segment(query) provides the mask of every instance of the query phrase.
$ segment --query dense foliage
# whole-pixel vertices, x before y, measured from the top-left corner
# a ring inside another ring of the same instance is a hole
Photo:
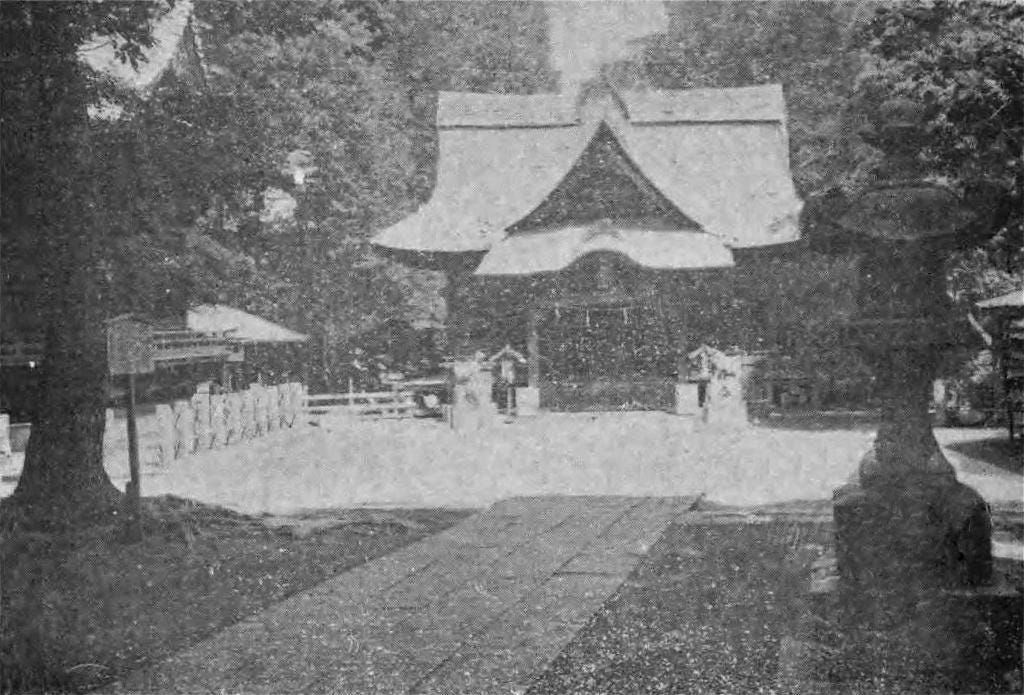
[[[894,96],[906,97],[928,106],[922,162],[934,176],[952,184],[974,208],[992,239],[985,245],[955,258],[951,268],[952,289],[957,297],[968,302],[999,294],[1022,284],[1024,267],[1024,53],[1024,8],[1018,3],[940,1],[879,8],[858,30],[854,44],[866,54],[865,66],[858,76],[853,112],[867,112],[877,101]]]
[[[232,124],[225,130],[250,156],[238,160],[251,167],[254,157],[263,157],[265,178],[251,193],[255,209],[228,211],[229,220],[214,231],[218,239],[253,256],[256,265],[247,280],[224,289],[226,300],[283,322],[312,335],[309,375],[314,387],[330,389],[342,385],[355,348],[372,349],[382,331],[408,335],[410,327],[439,328],[445,311],[439,301],[444,278],[435,273],[414,271],[377,255],[368,244],[373,232],[403,217],[429,196],[436,154],[433,109],[439,89],[536,90],[544,85],[543,16],[538,5],[507,3],[406,4],[374,11],[373,31],[361,35],[337,24],[353,15],[318,20],[297,29],[288,10],[288,31],[263,17],[266,7],[249,17],[222,3],[199,3],[198,8],[213,92],[231,100]],[[294,207],[278,212],[260,208],[272,194]],[[299,161],[309,175],[297,186],[287,169]]]

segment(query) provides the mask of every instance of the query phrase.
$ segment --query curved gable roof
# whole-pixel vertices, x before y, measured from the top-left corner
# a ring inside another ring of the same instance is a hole
[[[685,215],[733,247],[753,247],[793,241],[799,236],[797,220],[801,206],[790,177],[785,114],[781,86],[771,85],[736,89],[622,93],[615,104],[578,104],[576,98],[559,95],[516,96],[442,93],[438,108],[440,155],[435,189],[429,202],[411,216],[378,234],[373,243],[388,248],[432,253],[486,251],[505,236],[506,230],[541,205],[565,178],[604,121],[643,176]]]

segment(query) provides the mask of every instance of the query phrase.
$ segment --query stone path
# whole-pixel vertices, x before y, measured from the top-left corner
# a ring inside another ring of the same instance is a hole
[[[210,693],[439,693],[508,694],[524,692],[531,675],[545,667],[630,573],[668,524],[694,501],[686,498],[545,497],[508,499],[442,533],[350,571],[236,625],[156,666],[135,674],[109,692]]]

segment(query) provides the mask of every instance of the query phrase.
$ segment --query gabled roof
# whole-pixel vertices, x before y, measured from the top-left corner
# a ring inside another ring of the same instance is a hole
[[[567,173],[586,145],[595,126],[548,128],[442,128],[439,133],[440,151],[434,191],[430,201],[412,215],[379,233],[374,240],[376,245],[411,251],[436,252],[459,252],[484,251],[503,236],[506,229],[539,205]]]
[[[186,318],[186,325],[189,330],[207,333],[227,333],[234,341],[246,343],[270,343],[303,342],[307,340],[308,336],[296,332],[265,319],[236,308],[219,304],[195,306],[187,311]]]
[[[977,302],[977,307],[986,309],[997,308],[1024,308],[1024,288],[1015,290],[1003,295]]]
[[[506,236],[507,230],[535,210],[565,179],[604,122],[643,177],[699,228],[734,249],[790,242],[799,236],[797,220],[801,206],[791,182],[784,105],[780,85],[736,89],[607,93],[580,100],[559,95],[509,96],[441,93],[438,109],[440,152],[435,189],[430,201],[409,217],[379,233],[373,243],[385,248],[428,253],[485,252]]]
[[[608,125],[601,123],[585,149],[565,176],[539,206],[506,230],[510,236],[533,229],[545,229],[560,225],[576,226],[593,221],[638,222],[643,226],[660,229],[701,230],[700,226],[681,212],[644,174],[630,158]]]

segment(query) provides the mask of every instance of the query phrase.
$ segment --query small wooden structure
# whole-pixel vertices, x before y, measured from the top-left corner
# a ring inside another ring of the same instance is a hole
[[[987,314],[994,327],[992,333],[994,341],[993,349],[997,356],[1001,368],[1004,390],[1007,424],[1011,441],[1024,440],[1024,289],[1019,289],[1003,295],[978,302],[977,307]]]
[[[184,317],[167,320],[137,320],[129,314],[108,320],[108,354],[111,375],[140,374],[138,386],[140,399],[151,403],[192,397],[198,381],[220,378],[223,387],[219,391],[227,390],[227,373],[246,358],[245,347],[270,341],[300,342],[307,337],[237,309],[212,304],[209,310],[197,306]],[[38,340],[5,341],[0,347],[0,367],[4,368],[3,383],[5,407],[11,407],[15,420],[26,420],[30,409],[23,404],[31,401],[38,382],[40,368],[44,367],[44,344]],[[130,405],[132,384],[121,385],[119,376],[110,382],[109,398]],[[132,337],[123,329],[138,332],[141,324],[145,324],[145,344],[131,349]],[[145,365],[132,363],[143,357]]]

